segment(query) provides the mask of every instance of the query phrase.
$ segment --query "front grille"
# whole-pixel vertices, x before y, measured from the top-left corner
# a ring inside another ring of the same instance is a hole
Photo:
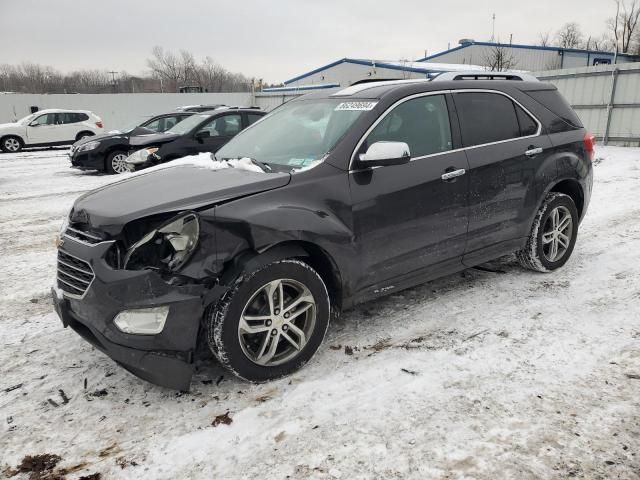
[[[57,279],[58,287],[68,294],[83,297],[94,278],[94,274],[90,264],[59,249],[58,251],[57,272]]]
[[[68,226],[64,233],[65,235],[81,241],[85,243],[94,244],[98,243],[104,240],[104,239],[94,233],[91,233],[85,230]]]

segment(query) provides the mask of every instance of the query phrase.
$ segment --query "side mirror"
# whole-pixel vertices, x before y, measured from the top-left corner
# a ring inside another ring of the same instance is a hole
[[[31,127],[37,127],[41,125],[41,124],[34,122],[28,125]]]
[[[405,142],[385,141],[380,141],[372,144],[364,154],[360,154],[359,159],[365,166],[387,166],[404,164],[409,162],[411,157],[409,147]]]
[[[205,139],[210,137],[210,132],[207,130],[204,130],[197,132],[195,135],[196,140],[201,141]]]

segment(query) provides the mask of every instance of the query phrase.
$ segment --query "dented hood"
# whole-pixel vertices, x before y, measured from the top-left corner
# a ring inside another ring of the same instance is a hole
[[[135,219],[157,214],[196,209],[285,186],[290,182],[290,173],[259,173],[233,168],[214,170],[192,166],[178,166],[134,175],[121,181],[94,190],[83,195],[76,200],[71,215],[71,222],[88,223],[93,226],[113,234],[118,233],[125,224]]]

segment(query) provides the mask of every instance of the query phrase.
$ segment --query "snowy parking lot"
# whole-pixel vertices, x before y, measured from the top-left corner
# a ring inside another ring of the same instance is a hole
[[[65,149],[0,155],[0,477],[74,479],[78,478],[341,479],[441,479],[640,478],[640,149],[603,147],[597,149],[594,192],[573,256],[563,269],[545,275],[521,269],[512,256],[354,308],[331,325],[323,347],[304,369],[285,379],[255,386],[234,378],[208,358],[200,363],[189,394],[163,389],[132,376],[60,323],[52,310],[49,294],[55,271],[55,237],[63,217],[78,195],[117,178],[70,169]]]

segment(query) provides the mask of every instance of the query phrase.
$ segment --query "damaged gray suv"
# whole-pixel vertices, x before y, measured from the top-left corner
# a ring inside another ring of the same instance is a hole
[[[206,342],[221,364],[241,378],[258,382],[281,377],[298,369],[312,357],[323,341],[332,313],[514,252],[524,267],[544,273],[560,268],[570,257],[591,196],[594,141],[554,87],[537,81],[453,78],[449,80],[372,82],[310,94],[283,105],[242,132],[217,152],[214,159],[156,167],[83,195],[75,203],[60,237],[54,303],[62,322],[134,374],[157,384],[183,390],[189,389],[198,341]]]

